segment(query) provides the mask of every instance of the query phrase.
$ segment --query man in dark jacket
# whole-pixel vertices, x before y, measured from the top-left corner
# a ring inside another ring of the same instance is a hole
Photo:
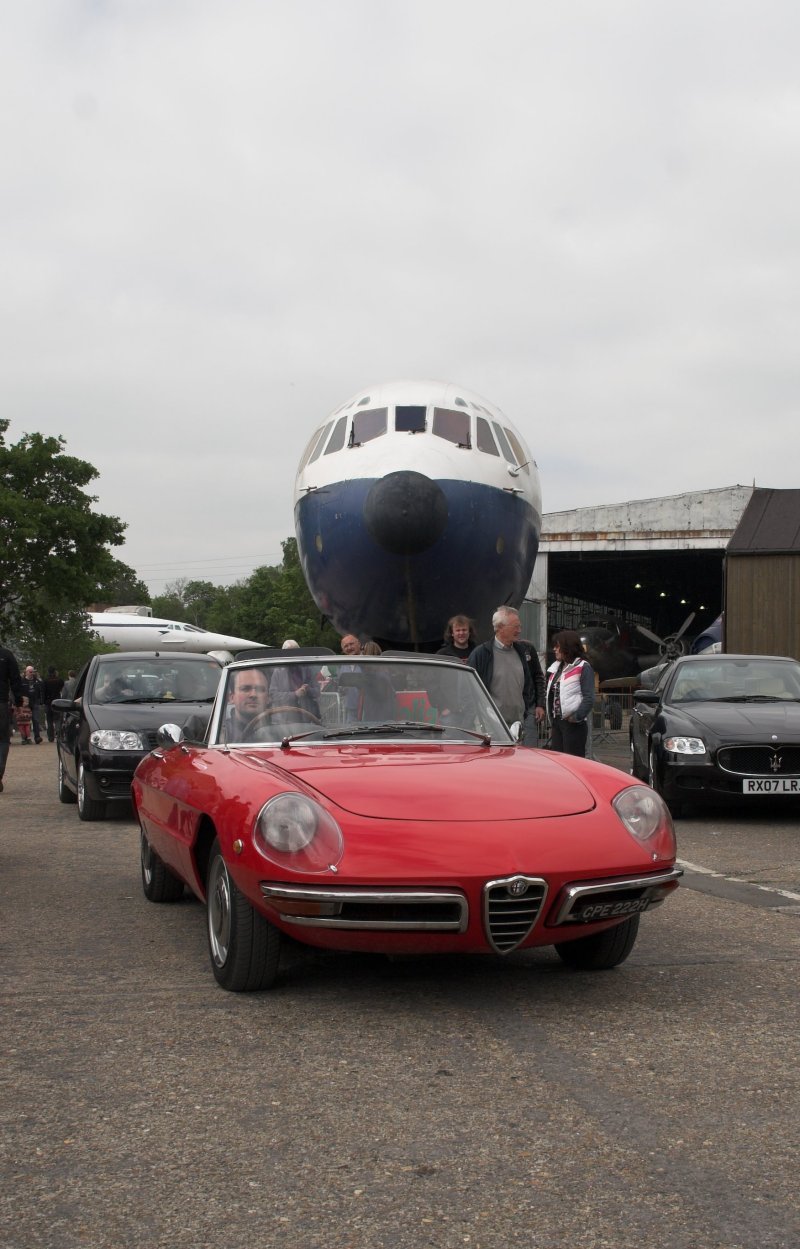
[[[534,705],[528,709],[524,725],[523,744],[532,747],[537,747],[539,743],[539,724],[545,720],[546,680],[538,653],[533,643],[524,639],[520,642],[525,651],[526,659],[534,685],[535,694],[534,699]]]
[[[33,665],[28,664],[24,671],[22,679],[22,694],[27,697],[32,716],[32,726],[35,744],[40,744],[42,740],[40,719],[40,715],[44,694],[43,683],[38,673]]]
[[[536,693],[526,654],[526,649],[520,641],[521,624],[518,612],[513,608],[502,606],[497,608],[492,618],[494,640],[478,645],[469,657],[468,665],[475,668],[508,724],[524,720],[526,713],[535,705]]]
[[[0,792],[4,791],[3,780],[10,745],[10,715],[9,700],[11,696],[16,706],[21,706],[23,697],[19,667],[13,653],[0,645]]]
[[[55,737],[55,719],[51,704],[55,699],[60,698],[65,683],[63,678],[59,676],[56,668],[52,666],[47,669],[47,675],[43,682],[45,713],[48,739],[51,743]]]

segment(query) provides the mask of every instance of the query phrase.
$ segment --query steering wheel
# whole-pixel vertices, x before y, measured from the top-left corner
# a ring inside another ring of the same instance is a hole
[[[307,718],[319,726],[323,722],[311,712],[299,706],[280,706],[268,709],[257,715],[248,723],[243,732],[243,739],[247,738],[264,723],[268,723],[274,715],[284,713],[289,713],[293,716],[297,715]]]

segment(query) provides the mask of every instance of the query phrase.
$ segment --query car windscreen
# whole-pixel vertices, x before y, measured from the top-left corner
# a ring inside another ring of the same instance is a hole
[[[364,736],[466,741],[475,736],[507,744],[513,739],[473,670],[456,663],[359,656],[303,658],[231,665],[214,713],[212,740],[218,743],[279,742],[286,738],[304,734],[309,742]]]
[[[713,660],[705,660],[678,665],[669,694],[669,701],[681,703],[700,701],[800,701],[800,664],[780,660],[718,657]]]
[[[97,664],[88,699],[91,703],[172,702],[212,702],[218,689],[221,669],[218,663],[211,659],[198,661],[195,657],[184,656],[138,658],[134,661],[113,657],[101,659]]]

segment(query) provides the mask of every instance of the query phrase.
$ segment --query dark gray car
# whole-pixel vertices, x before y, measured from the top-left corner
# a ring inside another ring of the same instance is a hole
[[[129,802],[132,777],[138,763],[156,744],[156,730],[167,721],[179,725],[187,736],[198,738],[204,734],[219,682],[221,663],[208,655],[137,652],[95,656],[80,673],[72,699],[55,699],[53,709],[59,715],[56,739],[58,762],[58,793],[61,803],[76,803],[81,820],[102,820],[108,804]]]

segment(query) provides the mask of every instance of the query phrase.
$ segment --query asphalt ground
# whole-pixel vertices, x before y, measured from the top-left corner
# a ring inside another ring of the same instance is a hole
[[[795,814],[706,815],[679,824],[680,855],[698,868],[697,881],[644,919],[631,959],[611,973],[571,973],[547,950],[495,959],[405,959],[312,955],[294,963],[271,993],[230,995],[216,987],[208,967],[202,907],[188,897],[171,907],[146,903],[139,882],[137,829],[127,811],[98,824],[80,824],[74,807],[57,802],[55,748],[12,746],[0,811],[3,956],[0,1241],[5,1249],[125,1249],[129,1247],[345,1249],[606,1249],[798,1249],[798,972],[800,917],[788,894],[800,892],[800,830]],[[769,899],[764,906],[730,893],[737,885]]]

